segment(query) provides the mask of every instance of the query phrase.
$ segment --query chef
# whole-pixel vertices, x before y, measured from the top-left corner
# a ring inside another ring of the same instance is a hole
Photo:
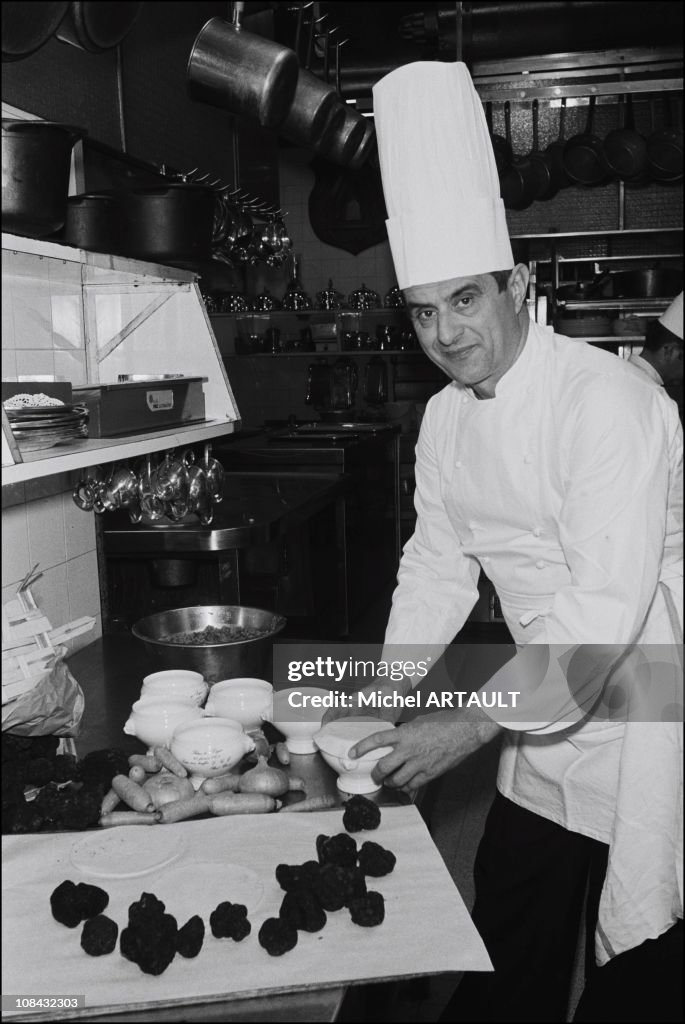
[[[649,322],[646,331],[645,345],[639,354],[633,353],[629,360],[630,364],[647,375],[651,379],[660,386],[682,383],[683,375],[683,292],[681,292],[658,320]]]
[[[519,653],[501,671],[505,690],[520,689],[529,714],[515,720],[472,709],[425,716],[357,743],[352,756],[392,744],[376,768],[377,781],[412,791],[451,768],[497,734],[503,739],[496,791],[476,862],[475,922],[488,948],[496,973],[465,976],[443,1020],[564,1020],[584,894],[589,884],[587,914],[595,934],[595,959],[576,1018],[591,1020],[676,1019],[671,1003],[681,984],[673,954],[682,943],[682,726],[676,721],[606,721],[586,716],[614,665],[636,645],[660,645],[673,670],[682,613],[682,432],[672,400],[615,356],[560,336],[529,320],[526,303],[528,268],[513,260],[483,108],[464,64],[417,61],[390,73],[374,88],[374,108],[390,242],[395,268],[420,345],[451,381],[427,406],[416,449],[416,531],[404,549],[385,639],[384,661],[407,645],[428,645],[441,652],[462,627],[478,596],[477,581],[481,568],[494,584]],[[572,710],[563,700],[558,652],[572,652],[580,645],[602,645],[607,666]]]

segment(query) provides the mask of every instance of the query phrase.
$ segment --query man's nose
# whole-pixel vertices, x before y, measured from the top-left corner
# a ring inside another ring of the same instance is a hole
[[[437,340],[440,345],[447,348],[455,344],[459,339],[461,332],[459,326],[455,321],[453,317],[448,314],[443,314],[438,317],[437,330]]]

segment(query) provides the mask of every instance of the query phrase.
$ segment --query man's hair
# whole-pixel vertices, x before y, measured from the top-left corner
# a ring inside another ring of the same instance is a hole
[[[490,272],[498,287],[498,292],[501,293],[505,291],[512,271],[511,270],[501,270]]]
[[[647,326],[644,346],[644,350],[655,353],[662,349],[665,345],[674,343],[681,346],[684,342],[657,320],[651,320]]]

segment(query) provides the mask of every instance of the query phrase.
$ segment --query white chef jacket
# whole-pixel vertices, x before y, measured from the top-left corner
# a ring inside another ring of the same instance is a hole
[[[632,353],[628,360],[629,365],[642,372],[651,380],[659,386],[664,386],[664,382],[661,376],[651,363],[644,359],[640,354]]]
[[[617,357],[532,323],[520,357],[498,383],[494,399],[478,400],[471,390],[453,382],[428,402],[417,446],[415,503],[418,515],[415,533],[404,548],[385,643],[446,645],[460,630],[477,598],[477,581],[481,566],[496,588],[510,632],[518,645],[645,644],[674,645],[674,632],[661,584],[668,588],[682,623],[682,432],[675,403]],[[677,786],[682,784],[682,766],[673,759],[682,748],[682,727],[677,723],[612,723],[589,721],[557,731],[506,731],[500,763],[497,787],[508,799],[567,828],[610,845],[610,860],[596,940],[599,963],[665,931],[682,913],[682,824]],[[622,786],[622,778],[631,779],[632,791]]]

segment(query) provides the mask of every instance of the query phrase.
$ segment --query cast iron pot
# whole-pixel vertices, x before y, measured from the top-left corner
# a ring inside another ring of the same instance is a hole
[[[142,3],[129,0],[117,0],[117,2],[105,2],[105,0],[75,0],[69,6],[69,11],[55,33],[59,40],[91,53],[99,53],[115,47],[122,41],[131,29],[140,11]]]
[[[87,250],[108,253],[118,253],[120,249],[119,214],[116,196],[112,193],[103,192],[77,195],[68,198],[66,216],[62,239],[65,244]]]
[[[622,95],[619,101],[619,115],[621,126],[609,133],[604,140],[604,152],[607,163],[611,171],[624,181],[638,180],[648,167],[647,142],[635,128],[632,100],[632,96],[628,93],[627,102]]]
[[[126,255],[141,259],[161,262],[206,260],[211,257],[212,243],[221,241],[225,230],[225,221],[216,229],[215,218],[217,199],[215,192],[209,187],[188,184],[174,183],[157,186],[135,188],[120,194],[119,203],[121,214],[121,251]]]
[[[66,215],[71,153],[74,142],[85,134],[80,130],[69,126],[48,122],[2,119],[2,231],[33,237],[43,237],[53,234],[62,228]]]
[[[57,0],[57,2],[38,0],[29,4],[24,0],[13,1],[5,0],[2,4],[2,62],[22,59],[34,53],[50,39],[69,9],[69,0]]]

